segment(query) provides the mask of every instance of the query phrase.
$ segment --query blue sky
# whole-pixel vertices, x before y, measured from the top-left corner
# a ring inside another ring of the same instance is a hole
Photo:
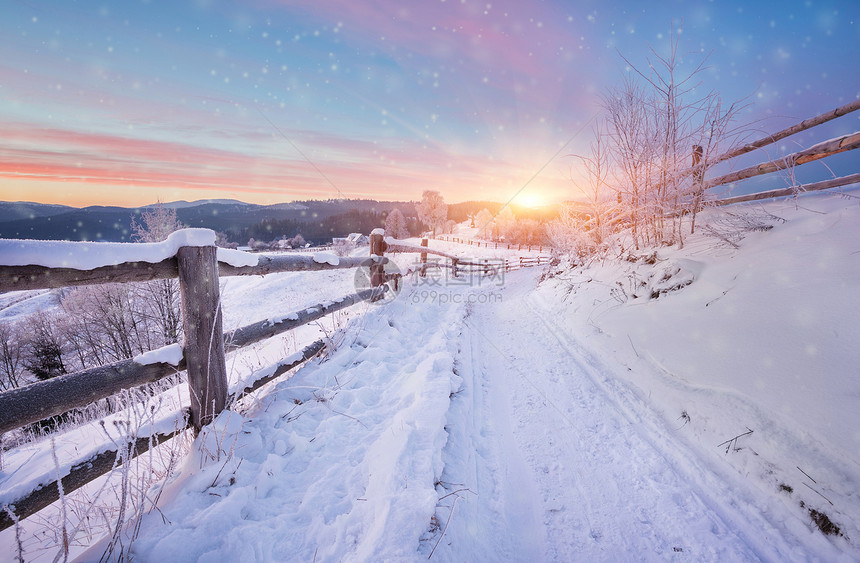
[[[120,2],[5,0],[0,25],[0,175],[0,199],[58,203],[135,205],[181,199],[234,198],[257,203],[336,197],[418,200],[425,189],[439,189],[449,202],[476,199],[508,200],[526,184],[522,201],[556,201],[576,195],[570,179],[580,173],[569,154],[586,151],[602,95],[628,72],[620,53],[644,70],[649,47],[665,53],[671,28],[679,29],[685,66],[708,55],[702,88],[718,90],[727,102],[747,97],[751,104],[741,117],[763,135],[860,97],[859,2],[604,1],[540,2],[274,0]],[[858,117],[849,116],[773,148],[770,158],[807,144],[860,129]],[[832,158],[835,171],[857,172],[857,158]],[[831,173],[821,165],[810,164],[809,179],[823,179]],[[779,178],[753,185],[779,188]]]

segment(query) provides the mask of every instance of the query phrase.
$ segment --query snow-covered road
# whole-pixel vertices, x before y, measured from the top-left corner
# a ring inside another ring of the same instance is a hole
[[[507,286],[502,301],[472,308],[466,320],[458,364],[465,387],[452,400],[443,482],[451,489],[469,489],[445,500],[444,505],[453,506],[452,498],[459,497],[445,538],[434,556],[453,561],[552,561],[685,560],[704,561],[791,560],[791,546],[753,510],[732,508],[732,501],[702,490],[716,478],[700,474],[708,470],[685,458],[686,452],[657,426],[643,422],[642,415],[614,394],[601,365],[582,355],[552,321],[553,312],[531,294],[531,285],[525,280]]]
[[[536,288],[538,270],[509,273],[503,284],[408,285],[396,301],[372,307],[351,322],[342,345],[323,362],[309,364],[291,379],[276,384],[244,412],[225,413],[201,442],[203,454],[189,459],[178,478],[166,490],[159,510],[145,518],[131,555],[141,561],[474,561],[759,561],[850,560],[843,538],[841,549],[797,515],[777,492],[763,490],[718,457],[704,455],[683,434],[684,421],[669,422],[639,386],[632,385],[627,365],[566,331],[556,303]]]

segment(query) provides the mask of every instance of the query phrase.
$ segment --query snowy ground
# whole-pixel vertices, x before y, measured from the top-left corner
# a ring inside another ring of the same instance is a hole
[[[267,386],[244,408],[222,414],[162,493],[159,509],[146,516],[130,554],[139,561],[487,561],[809,561],[860,560],[860,386],[856,374],[860,336],[860,204],[855,197],[821,194],[792,201],[750,206],[744,224],[769,223],[772,230],[750,232],[732,248],[712,237],[690,236],[684,249],[661,249],[654,260],[606,261],[579,268],[530,269],[509,273],[503,280],[410,279],[396,300],[370,306],[349,321],[340,347],[323,361],[313,361],[290,379]],[[323,284],[294,285],[262,278],[225,287],[225,322],[241,324],[267,315],[256,295],[264,293],[272,308],[291,307],[295,287],[328,293]],[[826,536],[812,519],[824,513],[841,532]],[[324,283],[347,290],[352,280],[340,272]],[[98,560],[103,546],[97,545],[79,559]],[[707,219],[715,227],[729,220],[722,212]],[[282,342],[259,354],[275,354]]]

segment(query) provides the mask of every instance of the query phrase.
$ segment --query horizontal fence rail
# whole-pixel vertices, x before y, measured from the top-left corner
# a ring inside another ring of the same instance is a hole
[[[715,157],[710,157],[697,163],[676,173],[673,178],[676,182],[697,173],[703,174],[706,169],[721,163],[770,145],[797,133],[804,131],[851,113],[860,109],[860,100],[855,100],[847,104],[796,124],[772,134],[766,135],[759,139],[728,151]]]
[[[184,358],[176,365],[160,362],[149,364],[142,364],[130,359],[41,381],[0,393],[0,434],[89,404],[116,394],[123,390],[154,382],[185,370],[188,364]],[[260,321],[224,334],[223,340],[228,351],[235,350],[296,328],[363,301],[370,300],[385,292],[385,285],[346,296],[330,303],[320,304],[286,315],[281,322]]]
[[[695,173],[699,174],[699,185],[696,190],[696,203],[694,207],[698,209],[702,203],[700,199],[705,190],[739,181],[756,176],[767,174],[813,162],[840,153],[860,148],[860,131],[848,134],[818,143],[806,149],[766,162],[739,170],[708,180],[703,179],[704,169],[772,144],[799,132],[804,131],[850,113],[860,110],[860,100],[855,100],[847,104],[804,121],[753,142],[734,149],[680,172],[678,177],[682,178]],[[804,192],[828,189],[853,184],[860,182],[860,174],[851,174],[845,176],[802,185],[795,185],[787,188],[719,199],[708,202],[710,205],[721,206],[750,201],[796,195]]]
[[[755,176],[766,174],[815,161],[839,153],[860,148],[860,131],[854,133],[819,143],[807,149],[777,159],[740,170],[704,182],[704,189],[735,182]]]
[[[71,268],[56,268],[34,265],[0,267],[0,292],[23,290],[52,289],[65,287],[111,283],[143,282],[164,279],[177,278],[179,274],[178,258],[172,257],[156,263],[140,262],[129,262],[96,268],[92,270],[79,270]],[[219,276],[263,275],[282,272],[315,271],[358,267],[367,264],[368,259],[355,257],[339,258],[335,264],[315,260],[313,256],[299,255],[281,255],[279,256],[259,256],[257,265],[237,267],[221,262],[219,266]]]
[[[751,194],[720,199],[713,202],[713,205],[721,206],[744,202],[794,195],[798,193],[816,191],[860,183],[860,173],[842,177],[793,187],[773,190]]]
[[[72,465],[70,471],[60,479],[47,482],[27,495],[9,504],[9,509],[13,511],[18,520],[29,517],[60,499],[59,486],[67,494],[80,488],[101,476],[122,465],[124,459],[130,460],[191,428],[190,413],[183,417],[185,424],[171,432],[165,433],[156,433],[140,437],[134,437],[124,445],[126,450],[109,449]],[[12,526],[16,523],[5,510],[0,510],[0,531]]]
[[[851,102],[840,107],[803,121],[797,124],[770,135],[768,135],[758,140],[729,151],[716,158],[711,164],[722,162],[753,151],[759,148],[770,145],[790,136],[856,111],[860,108],[860,99]]]

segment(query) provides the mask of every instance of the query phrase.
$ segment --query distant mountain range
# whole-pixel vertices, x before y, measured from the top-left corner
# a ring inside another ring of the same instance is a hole
[[[407,226],[412,234],[417,234],[426,227],[418,221],[415,202],[382,201],[358,199],[314,200],[264,205],[251,204],[231,199],[208,199],[190,202],[179,201],[160,204],[176,211],[177,218],[184,226],[209,228],[224,234],[229,241],[244,244],[251,238],[268,241],[284,236],[291,237],[301,233],[306,240],[319,244],[355,232],[369,233],[372,229],[383,225],[386,215],[396,207],[407,217]],[[0,238],[49,240],[100,241],[124,242],[132,239],[132,218],[157,204],[133,208],[106,206],[75,207],[27,202],[0,202]],[[502,208],[502,203],[483,201],[448,204],[448,218],[460,222],[484,208],[495,214]],[[526,216],[540,218],[541,212],[519,210]]]
[[[365,200],[336,200],[296,202],[267,205],[250,204],[235,200],[215,200],[182,201],[163,203],[164,207],[176,210],[178,220],[187,227],[203,227],[227,234],[229,238],[242,242],[241,238],[254,226],[276,222],[301,232],[303,224],[316,225],[332,217],[351,212],[369,213],[383,218],[391,209],[398,207],[406,216],[416,216],[414,203]],[[0,238],[51,240],[130,241],[132,218],[157,204],[135,208],[107,206],[91,206],[82,208],[26,202],[0,202]],[[284,232],[288,236],[294,236],[296,232]]]

